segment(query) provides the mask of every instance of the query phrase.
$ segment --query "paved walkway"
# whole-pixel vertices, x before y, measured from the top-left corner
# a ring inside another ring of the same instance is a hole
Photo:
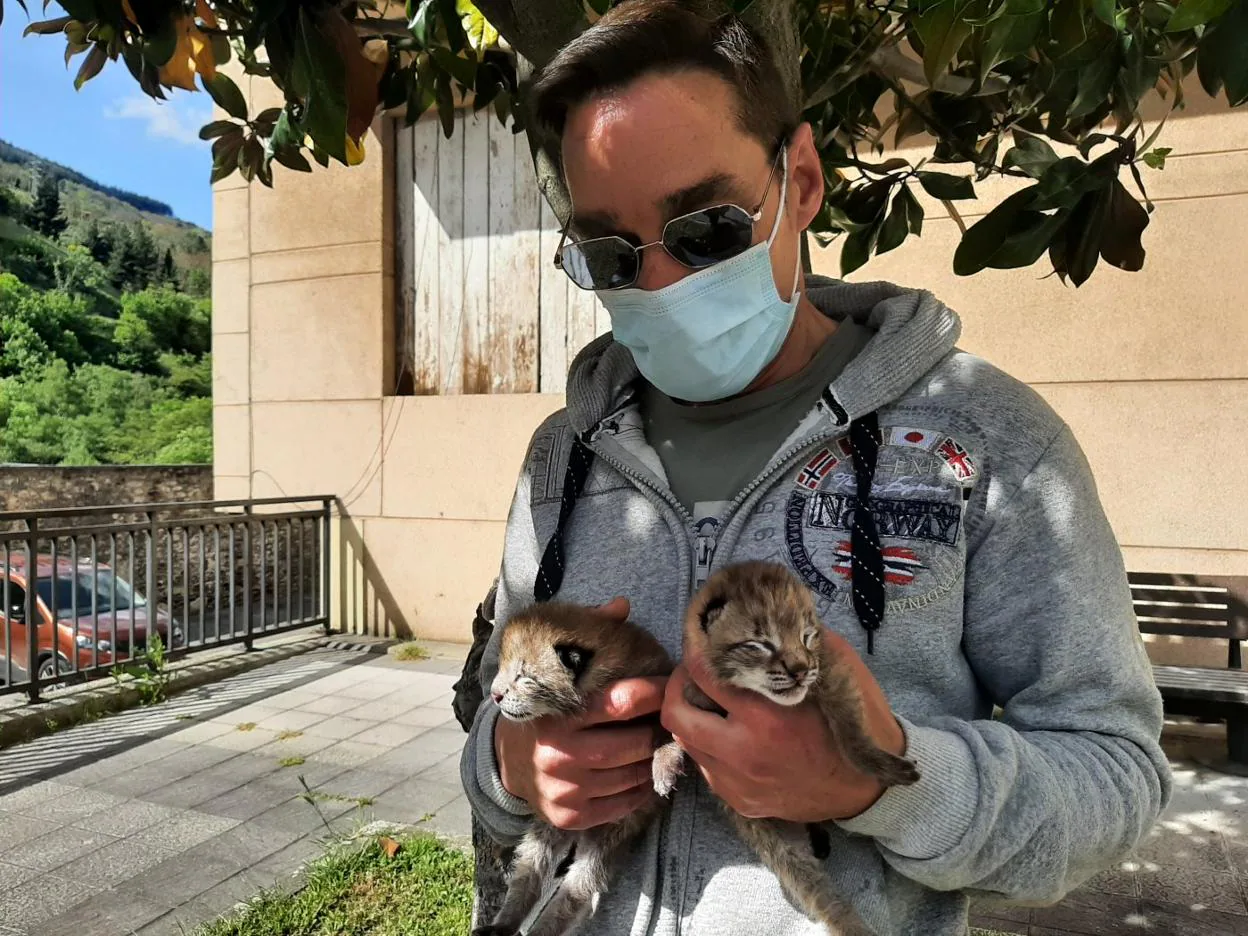
[[[374,820],[418,824],[444,834],[468,837],[468,808],[458,780],[458,754],[465,736],[450,713],[451,685],[462,664],[455,657],[401,664],[381,655],[346,651],[315,651],[191,692],[155,707],[133,710],[0,752],[0,936],[143,936],[187,933],[262,889],[288,878],[302,863],[320,853],[327,839]],[[300,776],[315,793],[316,805],[306,802]]]
[[[314,651],[177,697],[159,706],[131,711],[0,752],[0,936],[170,936],[189,932],[264,888],[288,880],[301,864],[322,852],[326,840],[375,820],[416,824],[453,836],[468,836],[468,808],[458,780],[458,753],[465,738],[448,707],[461,651],[453,649],[427,662],[399,663],[380,655],[337,650]],[[1178,791],[1164,819],[1135,859],[1101,875],[1056,907],[1021,911],[980,905],[974,923],[987,929],[1036,936],[1248,936],[1248,780],[1205,771],[1188,759],[1201,742],[1172,742]],[[316,806],[305,801],[300,776],[315,793]]]

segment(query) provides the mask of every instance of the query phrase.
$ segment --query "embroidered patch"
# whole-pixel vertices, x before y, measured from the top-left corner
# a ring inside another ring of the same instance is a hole
[[[929,540],[952,546],[957,542],[962,510],[957,505],[932,501],[877,498],[871,498],[871,511],[880,536]],[[811,498],[809,524],[814,529],[852,530],[854,513],[860,504],[856,495],[824,492],[818,492]]]
[[[786,506],[785,525],[785,537],[790,559],[795,569],[807,584],[819,594],[830,599],[835,598],[839,590],[837,584],[817,569],[805,545],[803,535],[803,526],[808,498],[798,490],[794,490]]]
[[[963,486],[968,486],[973,483],[977,475],[977,467],[968,452],[953,437],[945,437],[936,447],[936,453],[949,465]]]
[[[885,546],[882,550],[885,567],[885,582],[900,586],[912,585],[915,580],[916,573],[926,568],[913,549],[897,546]],[[845,578],[852,578],[852,547],[850,541],[842,541],[837,545],[833,566],[834,570]]]
[[[823,479],[840,461],[829,449],[823,448],[812,457],[798,474],[796,483],[812,491],[816,491]]]
[[[906,427],[895,427],[890,430],[888,444],[897,446],[914,447],[929,450],[935,445],[939,438],[937,433],[925,430]]]

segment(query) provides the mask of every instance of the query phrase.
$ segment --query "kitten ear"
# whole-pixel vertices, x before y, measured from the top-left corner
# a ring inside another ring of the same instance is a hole
[[[562,665],[572,672],[575,678],[579,678],[584,672],[593,656],[593,652],[577,645],[564,643],[555,645],[554,649]]]
[[[727,599],[722,595],[716,595],[708,600],[701,612],[699,619],[702,630],[705,632],[709,631],[709,628],[721,614],[727,603]]]

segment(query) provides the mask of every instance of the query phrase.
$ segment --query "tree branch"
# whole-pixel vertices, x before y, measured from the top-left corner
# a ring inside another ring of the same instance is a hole
[[[886,80],[902,80],[928,87],[922,64],[905,56],[895,45],[878,49],[870,57],[871,66]],[[966,95],[974,89],[975,82],[969,78],[947,74],[940,77],[930,89],[958,96]],[[1008,90],[1008,84],[999,78],[989,78],[970,96],[988,96]]]

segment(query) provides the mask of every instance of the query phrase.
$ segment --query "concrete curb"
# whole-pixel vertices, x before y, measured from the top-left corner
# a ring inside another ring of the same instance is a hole
[[[130,685],[103,685],[0,713],[0,749],[31,740],[98,717],[137,706],[142,701],[139,692]],[[225,657],[200,661],[188,660],[170,672],[166,693],[168,697],[307,652],[341,642],[322,635]]]

